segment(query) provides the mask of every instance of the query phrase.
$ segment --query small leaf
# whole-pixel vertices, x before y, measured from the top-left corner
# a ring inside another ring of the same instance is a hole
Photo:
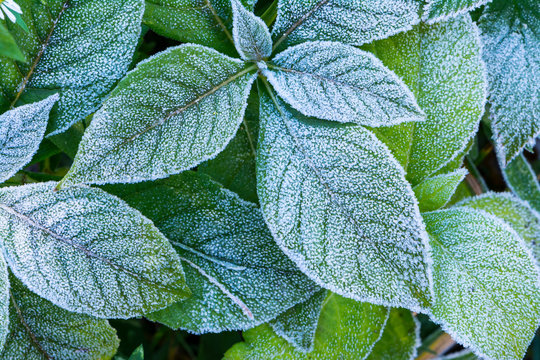
[[[239,0],[231,0],[233,16],[233,37],[236,48],[242,59],[247,60],[259,61],[270,56],[272,49],[272,40],[268,28],[265,23],[251,12],[247,10]]]
[[[387,126],[409,121],[420,121],[424,119],[423,112],[419,108],[413,95],[402,81],[371,54],[348,45],[329,42],[308,42],[290,48],[277,55],[267,69],[262,70],[279,95],[293,107],[305,115],[345,123],[354,123],[371,126]]]
[[[489,87],[490,117],[494,140],[499,160],[504,167],[521,152],[528,143],[533,144],[535,139],[540,133],[540,107],[538,87],[540,80],[540,36],[538,32],[540,25],[540,8],[538,0],[523,0],[519,1],[497,0],[487,5],[478,23],[482,33],[484,62],[486,62]]]
[[[130,356],[128,360],[144,360],[144,350],[143,345],[140,345],[140,346],[136,348]]]
[[[289,107],[272,93],[260,89],[261,113],[261,125],[257,164],[258,194],[265,219],[278,244],[300,269],[321,286],[353,299],[391,306],[398,306],[419,310],[430,300],[427,239],[413,191],[405,179],[401,168],[384,145],[369,131],[359,126],[338,124],[304,117]]]
[[[540,211],[540,185],[536,174],[525,157],[521,154],[511,161],[502,171],[504,177],[508,186],[512,191],[516,195],[523,200],[527,201],[536,211]]]
[[[7,265],[4,259],[3,255],[0,254],[0,354],[4,346],[9,330],[9,316],[10,294],[10,287],[8,271]]]
[[[87,315],[72,313],[58,307],[28,290],[22,283],[11,275],[11,288],[9,333],[4,349],[0,353],[0,358],[14,360],[70,359],[92,360],[109,359],[115,354],[119,344],[115,329],[110,326],[106,320],[96,319]]]
[[[0,236],[7,262],[14,273],[31,290],[58,306],[68,310],[106,318],[125,318],[137,316],[160,309],[189,295],[179,258],[166,239],[148,219],[119,199],[100,190],[86,187],[74,187],[55,192],[55,183],[39,183],[0,189]]]
[[[324,303],[316,333],[313,351],[307,354],[296,350],[283,339],[274,333],[270,326],[266,324],[242,333],[246,341],[235,345],[224,355],[224,360],[240,360],[244,359],[255,360],[322,360],[335,359],[337,354],[344,359],[365,359],[381,336],[383,330],[388,318],[389,309],[368,303],[363,303],[344,298],[336,294],[329,294]]]
[[[465,169],[460,169],[451,173],[439,175],[425,180],[421,183],[415,186],[413,190],[419,202],[419,207],[421,212],[436,210],[446,205],[454,194],[458,186],[463,180],[467,172]]]
[[[446,21],[450,18],[467,12],[486,4],[492,0],[427,0],[427,4],[425,6],[422,19],[429,24],[432,24],[438,22]]]
[[[0,57],[5,57],[13,59],[21,62],[25,62],[26,60],[23,54],[19,48],[15,40],[6,27],[0,22]]]
[[[123,185],[109,186],[109,190],[117,194],[152,220],[156,225],[170,240],[184,264],[187,282],[194,294],[189,299],[178,302],[160,311],[147,315],[150,319],[163,323],[172,328],[181,328],[194,333],[217,332],[250,328],[270,320],[296,304],[304,301],[320,289],[297,269],[294,265],[278,248],[266,226],[260,212],[255,206],[240,199],[234,194],[222,188],[206,176],[191,172],[187,172],[164,180],[127,186]]]
[[[0,183],[4,182],[29,163],[41,144],[47,126],[50,111],[59,98],[57,94],[37,103],[21,106],[0,115]]]
[[[191,168],[221,152],[234,136],[243,118],[251,85],[256,75],[255,65],[249,66],[242,61],[230,58],[208,48],[187,44],[169,49],[141,63],[121,81],[95,116],[84,136],[72,168],[63,181],[63,185],[78,183],[130,183],[166,177]]]
[[[465,208],[457,208],[424,214],[427,230],[430,235],[433,257],[433,276],[435,296],[430,312],[433,319],[442,325],[443,329],[464,346],[470,348],[481,358],[504,360],[508,359],[517,360],[522,359],[528,346],[534,335],[540,319],[540,280],[539,271],[530,251],[519,235],[500,219],[483,211]]]

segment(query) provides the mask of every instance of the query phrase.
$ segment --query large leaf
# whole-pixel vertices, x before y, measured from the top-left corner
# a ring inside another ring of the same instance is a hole
[[[507,184],[514,194],[515,194],[523,200],[527,201],[536,211],[540,211],[540,184],[537,176],[525,157],[521,154],[512,160],[502,171]]]
[[[427,3],[424,9],[423,16],[423,20],[430,24],[441,21],[444,21],[459,14],[465,13],[473,9],[483,5],[491,1],[492,0],[427,0]]]
[[[400,79],[371,54],[351,46],[333,42],[309,42],[289,48],[277,55],[263,72],[279,95],[297,110],[305,115],[345,123],[354,123],[371,126],[395,125],[403,122],[424,120],[423,112],[419,108],[413,95]]]
[[[8,270],[7,265],[4,259],[3,255],[0,255],[0,351],[4,346],[5,342],[9,329],[9,314],[10,292],[10,286],[8,274]]]
[[[279,0],[277,19],[272,32],[275,41],[275,47],[282,45],[290,46],[308,41],[338,41],[345,44],[358,45],[370,42],[377,39],[381,39],[409,29],[420,21],[418,14],[421,2],[414,0],[395,0],[389,1],[371,0]]]
[[[368,46],[388,67],[401,77],[415,95],[419,105],[427,115],[427,120],[420,123],[403,124],[395,127],[375,129],[376,133],[390,148],[407,173],[407,177],[414,186],[433,174],[464,152],[476,132],[484,109],[485,91],[484,70],[476,26],[472,23],[470,16],[466,15],[440,24],[430,26],[420,25],[408,32]]]
[[[487,68],[489,86],[490,116],[494,139],[499,160],[504,166],[519,154],[527,143],[534,144],[534,140],[540,133],[540,89],[538,85],[540,81],[540,36],[538,32],[540,28],[540,3],[536,0],[496,0],[487,6],[479,21],[484,47],[483,53]]]
[[[50,111],[59,98],[58,95],[54,95],[40,102],[22,106],[6,112],[0,115],[0,183],[4,182],[25,166],[32,158],[38,149],[41,143],[48,123]]]
[[[140,64],[121,81],[95,116],[81,143],[72,168],[64,180],[64,184],[83,183],[128,183],[167,177],[191,168],[221,152],[235,134],[243,118],[249,92],[256,73],[254,65],[250,66],[239,60],[230,58],[208,48],[189,44],[169,49]]]
[[[55,183],[39,183],[23,186],[0,189],[0,236],[7,262],[14,273],[31,290],[57,305],[71,311],[85,313],[100,317],[115,318],[126,318],[140,315],[160,309],[189,295],[180,261],[167,240],[148,219],[119,199],[100,190],[86,187],[74,187],[55,192]]]
[[[156,225],[170,240],[183,262],[188,284],[193,293],[191,298],[176,303],[163,310],[149,315],[151,319],[161,322],[173,328],[180,328],[199,333],[229,330],[246,329],[270,320],[294,305],[307,299],[319,288],[299,271],[289,259],[278,248],[266,226],[259,210],[252,204],[245,202],[229,191],[224,189],[204,175],[191,172],[186,173],[163,180],[127,186],[108,187],[112,192],[118,194],[131,205],[153,220]]]
[[[50,0],[46,1],[17,0],[23,11],[22,18],[29,26],[29,34],[16,24],[7,24],[28,61],[26,63],[3,60],[0,72],[0,86],[3,90],[4,99],[0,101],[0,112],[16,104],[19,99],[28,93],[53,90],[62,94],[57,109],[48,130],[49,135],[64,131],[74,123],[83,119],[98,108],[102,100],[118,79],[122,77],[127,70],[140,33],[140,25],[144,9],[144,0],[121,0],[117,1],[99,0]]]
[[[12,59],[18,61],[25,62],[26,60],[24,56],[18,46],[15,40],[6,27],[1,21],[0,23],[0,57],[4,57]]]
[[[467,172],[465,169],[459,169],[451,173],[438,175],[427,179],[413,188],[415,195],[419,202],[420,211],[431,211],[439,209],[447,204],[455,193],[458,186],[463,180]]]
[[[430,299],[427,239],[412,189],[405,179],[402,169],[386,147],[369,131],[360,126],[338,124],[304,117],[289,107],[272,93],[260,88],[261,114],[261,127],[257,153],[258,193],[264,216],[279,246],[303,271],[321,286],[347,297],[392,306],[400,306],[420,310]]]
[[[0,353],[0,358],[14,360],[70,359],[89,360],[110,359],[114,355],[119,344],[115,329],[110,326],[106,320],[96,319],[90,316],[72,313],[58,307],[28,290],[22,283],[11,275],[10,317],[8,337],[4,348]]]
[[[369,354],[380,337],[388,317],[388,309],[368,303],[363,303],[341,297],[335,294],[329,294],[322,309],[315,338],[314,350],[307,354],[296,350],[282,338],[275,334],[269,325],[265,325],[243,332],[245,342],[234,345],[225,355],[224,360],[240,360],[244,359],[257,360],[320,360],[335,359],[337,354],[344,359],[363,359]]]
[[[433,254],[433,276],[435,296],[431,309],[432,318],[442,325],[443,329],[464,346],[470,348],[481,358],[502,360],[509,359],[522,359],[528,346],[534,335],[540,321],[540,277],[538,268],[529,249],[519,235],[500,219],[480,210],[457,208],[424,214],[427,231],[429,232]]]
[[[270,56],[272,49],[272,40],[268,28],[265,23],[251,12],[247,10],[239,0],[231,0],[233,15],[233,37],[236,48],[242,59],[247,60],[259,61]]]

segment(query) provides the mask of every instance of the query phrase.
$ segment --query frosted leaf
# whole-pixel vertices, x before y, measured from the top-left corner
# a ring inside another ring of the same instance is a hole
[[[479,357],[501,360],[512,359],[522,359],[528,346],[534,335],[540,320],[540,280],[538,267],[529,249],[519,235],[500,219],[483,211],[466,208],[456,208],[423,214],[432,247],[433,259],[433,277],[435,293],[433,304],[430,310],[432,319],[440,324],[444,330],[465,347],[471,348]]]
[[[232,17],[231,0],[146,0],[146,8],[143,20],[145,25],[149,26],[153,31],[163,36],[185,43],[193,43],[211,47],[230,56],[237,56],[232,37]],[[241,0],[242,4],[250,11],[254,9],[255,0]]]
[[[4,349],[0,353],[0,358],[14,360],[70,359],[89,360],[110,359],[116,352],[119,342],[115,329],[111,327],[106,320],[97,319],[87,315],[72,313],[58,307],[28,290],[19,280],[11,276],[11,288],[9,333]]]
[[[540,37],[538,33],[540,26],[540,2],[533,0],[512,1],[506,0],[497,0],[487,5],[482,16],[479,21],[479,26],[482,33],[484,59],[486,63],[488,77],[491,127],[498,157],[503,167],[520,153],[528,143],[534,144],[534,140],[540,133],[540,89],[538,85],[540,81]]]
[[[492,0],[427,0],[422,18],[429,24],[432,24],[437,22],[446,21],[450,18],[465,13],[483,5],[484,5]]]
[[[413,188],[416,198],[418,199],[420,211],[424,212],[436,210],[446,205],[450,200],[454,194],[458,186],[463,180],[467,172],[465,169],[460,169],[451,173],[439,175],[425,180]]]
[[[387,321],[389,311],[387,308],[367,303],[363,303],[342,297],[336,294],[329,294],[324,303],[316,332],[313,351],[307,354],[296,350],[282,338],[275,334],[271,327],[267,324],[245,331],[243,335],[245,342],[236,344],[225,353],[224,360],[240,360],[244,359],[255,360],[322,360],[335,359],[338,354],[341,359],[365,359],[379,339]]]
[[[484,68],[480,52],[480,44],[476,26],[472,22],[468,14],[440,24],[430,26],[421,25],[406,33],[375,43],[366,48],[376,53],[383,63],[401,77],[415,95],[419,105],[427,115],[427,121],[407,124],[392,127],[375,129],[376,134],[387,144],[406,171],[408,179],[414,186],[433,174],[463,153],[476,133],[484,110],[485,90]]]
[[[25,166],[32,158],[38,149],[43,138],[49,118],[49,114],[52,108],[59,98],[58,95],[54,95],[44,100],[33,104],[24,105],[8,111],[0,115],[0,183],[4,182]]]
[[[354,123],[371,126],[393,125],[408,121],[424,121],[423,111],[419,108],[413,95],[402,81],[371,54],[351,46],[333,42],[308,42],[290,48],[277,55],[267,69],[262,70],[279,95],[297,110],[305,115],[345,123]]]
[[[19,61],[25,61],[25,58],[21,51],[18,47],[13,37],[9,32],[7,28],[0,22],[0,57],[4,57]]]
[[[409,310],[397,308],[390,309],[389,317],[381,337],[375,345],[372,351],[366,360],[411,360],[416,359],[417,353],[417,348],[421,345],[420,330],[420,324]]]
[[[0,353],[4,346],[9,327],[9,319],[10,285],[9,281],[7,265],[2,255],[0,253]]]
[[[0,112],[15,104],[19,99],[33,92],[47,91],[52,89],[61,94],[57,109],[49,124],[48,135],[56,134],[64,131],[96,110],[117,81],[125,74],[131,61],[141,30],[140,25],[144,10],[144,0],[120,0],[116,1],[102,0],[52,0],[38,2],[31,0],[16,0],[24,12],[21,16],[29,27],[30,33],[25,32],[18,24],[7,24],[28,61],[15,63],[6,59],[0,59],[0,67],[18,67],[21,72],[10,72],[8,76],[0,77],[0,84],[6,93],[8,102],[5,107],[0,106]]]
[[[78,183],[129,183],[166,177],[191,168],[221,152],[235,134],[243,118],[251,85],[256,75],[255,65],[249,66],[242,61],[230,58],[211,49],[196,45],[187,44],[169,49],[141,63],[121,81],[96,114],[83,139],[71,170],[63,181],[64,185]]]
[[[428,241],[412,189],[405,179],[403,171],[385,146],[369,131],[359,126],[338,124],[304,117],[289,107],[272,93],[260,89],[261,121],[257,166],[258,194],[265,219],[279,246],[307,275],[320,285],[332,291],[353,299],[391,306],[399,306],[419,310],[429,302],[430,296]]]
[[[278,4],[277,18],[272,33],[276,48],[281,44],[289,46],[305,42],[318,40],[327,41],[335,41],[352,45],[359,45],[390,36],[409,29],[420,21],[418,14],[421,2],[416,0],[394,0],[390,1],[372,0],[281,0]]]
[[[204,175],[191,172],[186,172],[164,180],[127,186],[121,185],[108,188],[152,220],[156,225],[170,240],[182,260],[186,274],[186,280],[193,294],[189,299],[178,302],[161,311],[146,316],[151,319],[165,324],[170,327],[184,329],[194,333],[217,332],[250,328],[270,320],[296,304],[304,301],[320,289],[297,269],[294,265],[278,248],[266,226],[259,210],[252,204],[245,202]]]
[[[540,266],[540,216],[527,202],[523,201],[509,193],[486,193],[481,195],[461,201],[456,205],[483,210],[507,222],[520,236],[531,249]]]
[[[0,235],[6,260],[13,272],[31,290],[58,306],[71,311],[109,318],[125,318],[139,316],[162,308],[189,295],[180,261],[167,240],[148,219],[119,199],[100,190],[87,187],[72,187],[66,190],[54,191],[56,183],[49,182],[0,189]]]
[[[527,201],[536,211],[540,211],[540,185],[536,173],[531,167],[526,158],[521,154],[512,160],[502,171],[505,180],[508,186],[512,191],[516,195],[523,200]]]
[[[242,59],[249,60],[259,61],[270,56],[272,49],[272,41],[269,30],[265,23],[251,12],[247,10],[239,0],[231,0],[233,16],[233,37],[236,48]]]
[[[208,175],[228,189],[236,193],[243,199],[254,203],[258,203],[256,188],[256,169],[255,165],[259,123],[259,106],[258,95],[256,91],[252,91],[248,99],[248,103],[242,124],[240,126],[235,137],[231,140],[225,149],[213,159],[201,164],[197,167],[197,171]]]
[[[143,345],[141,345],[135,349],[130,356],[128,360],[144,360],[144,350]]]
[[[296,305],[269,323],[275,333],[287,341],[294,346],[295,350],[307,353],[313,351],[314,347],[315,335],[321,312],[323,303],[328,294],[327,290],[322,290],[304,302]]]

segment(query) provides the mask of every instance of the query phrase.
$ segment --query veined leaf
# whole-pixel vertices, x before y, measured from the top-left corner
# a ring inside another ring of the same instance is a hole
[[[345,123],[354,123],[371,126],[393,125],[408,121],[424,121],[424,115],[416,103],[413,95],[402,81],[371,54],[351,46],[333,42],[308,42],[290,48],[277,55],[263,72],[280,96],[297,110],[305,115]]]
[[[72,313],[58,307],[28,290],[19,280],[11,275],[10,313],[9,332],[4,349],[0,351],[0,358],[14,360],[70,359],[90,360],[109,359],[115,354],[119,344],[115,329],[110,326],[106,320],[97,319],[87,315]]]
[[[162,308],[189,295],[179,258],[166,239],[148,219],[119,199],[100,190],[86,187],[74,187],[55,192],[56,183],[48,182],[0,189],[0,234],[6,259],[13,272],[29,289],[64,309],[106,318],[125,318],[139,316]]]
[[[431,211],[439,209],[447,204],[454,194],[458,186],[463,180],[467,172],[465,169],[460,169],[451,173],[439,175],[425,180],[413,188],[416,198],[418,199],[420,211]]]
[[[0,255],[0,353],[3,348],[9,329],[9,314],[10,292],[10,287],[8,271],[7,265],[4,259],[3,255]]]
[[[483,211],[464,208],[456,208],[424,214],[427,230],[430,235],[433,257],[433,276],[435,296],[431,310],[432,318],[442,325],[443,329],[461,344],[472,349],[478,356],[488,359],[504,360],[508,359],[517,360],[522,359],[528,346],[534,335],[540,321],[540,278],[538,268],[529,249],[519,235],[500,219]]]
[[[324,303],[316,333],[313,351],[307,354],[296,350],[282,338],[275,334],[270,326],[266,324],[242,333],[246,342],[235,344],[225,355],[224,360],[240,360],[244,359],[257,360],[324,360],[333,359],[338,355],[344,359],[364,359],[369,354],[380,337],[387,321],[389,310],[383,307],[367,303],[363,303],[344,298],[336,294],[329,294]]]
[[[486,63],[489,87],[490,116],[493,135],[498,157],[503,167],[516,157],[528,143],[534,144],[534,140],[540,133],[540,91],[538,85],[540,81],[540,36],[537,31],[540,27],[540,3],[536,0],[495,0],[487,6],[478,23],[482,33],[484,59]]]
[[[0,115],[0,183],[4,182],[29,163],[39,147],[47,127],[50,111],[59,98],[57,94],[37,103],[22,106],[6,112]]]
[[[320,285],[334,292],[353,299],[391,306],[398,306],[419,310],[430,300],[429,261],[427,238],[412,189],[405,179],[402,169],[386,147],[369,131],[359,126],[338,124],[304,117],[289,107],[272,93],[260,88],[261,112],[261,128],[257,154],[258,194],[265,219],[277,243],[299,268]]]
[[[15,40],[3,23],[0,23],[0,57],[4,57],[12,59],[18,61],[25,62],[26,60],[24,56],[18,46]]]
[[[269,30],[265,23],[251,12],[247,10],[239,0],[231,0],[233,16],[233,37],[236,48],[242,59],[249,60],[259,61],[270,56],[272,49],[272,41]]]
[[[511,161],[502,171],[507,184],[514,194],[515,194],[520,198],[528,202],[536,211],[540,211],[540,184],[536,175],[525,157],[521,154]]]
[[[250,66],[239,60],[233,59],[205,47],[190,44],[172,48],[155,56],[140,64],[121,81],[95,116],[84,136],[70,172],[63,181],[64,185],[78,183],[129,183],[166,177],[191,168],[221,152],[235,134],[243,118],[251,85],[256,75],[255,65]]]
[[[420,123],[412,123],[386,128],[378,128],[373,131],[386,143],[407,172],[407,178],[414,186],[432,175],[462,153],[466,149],[477,130],[484,110],[485,94],[484,68],[480,52],[480,45],[476,27],[472,22],[468,14],[433,26],[420,25],[408,32],[373,44],[368,47],[387,66],[403,79],[415,95],[419,105],[427,115],[427,120]]]
[[[308,41],[335,41],[352,45],[359,45],[390,36],[409,29],[420,21],[418,14],[421,2],[414,0],[394,0],[390,1],[372,0],[280,0],[278,7],[278,15],[272,34],[275,41],[274,48],[290,46]]]
[[[14,106],[20,98],[32,92],[52,89],[61,94],[57,109],[47,130],[49,135],[60,133],[96,110],[105,96],[111,89],[116,81],[124,75],[128,68],[140,33],[140,25],[144,9],[144,0],[50,0],[46,1],[16,0],[24,13],[20,16],[29,26],[29,34],[16,24],[7,24],[28,61],[27,63],[16,62],[5,59],[0,60],[0,86],[3,90],[4,101],[0,101],[0,112]]]
[[[447,20],[452,17],[462,14],[481,6],[491,1],[492,0],[427,0],[427,4],[425,6],[423,16],[423,20],[430,24]]]
[[[296,304],[304,301],[320,288],[303,275],[287,257],[278,248],[266,226],[259,210],[252,204],[245,202],[229,191],[224,189],[204,175],[190,171],[164,180],[127,186],[109,187],[113,193],[117,193],[131,205],[153,220],[156,225],[170,240],[184,264],[187,282],[193,293],[191,298],[176,303],[165,309],[146,316],[151,319],[165,324],[173,328],[180,328],[199,333],[246,329],[270,320]]]

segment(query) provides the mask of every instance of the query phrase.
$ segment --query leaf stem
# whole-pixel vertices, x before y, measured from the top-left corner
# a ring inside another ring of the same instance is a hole
[[[279,0],[274,0],[268,7],[260,17],[265,23],[268,27],[270,27],[276,19],[277,15],[278,4]]]
[[[440,333],[433,341],[429,336],[426,340],[429,344],[426,348],[423,345],[424,351],[420,353],[416,360],[426,360],[433,359],[443,354],[452,348],[456,343],[447,333],[440,331]]]

